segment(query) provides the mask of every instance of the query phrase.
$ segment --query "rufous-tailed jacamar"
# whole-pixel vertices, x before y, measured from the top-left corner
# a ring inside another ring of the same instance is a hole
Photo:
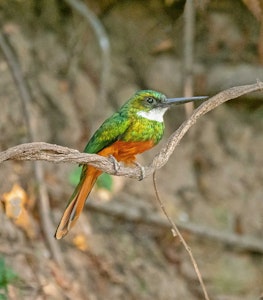
[[[163,115],[172,104],[180,104],[206,98],[207,97],[173,98],[169,99],[161,93],[150,90],[143,90],[136,93],[115,113],[102,124],[94,134],[86,146],[83,152],[90,153],[95,153],[102,156],[113,156],[117,160],[127,164],[134,163],[136,155],[150,149],[160,141],[164,132],[164,128]],[[55,238],[60,239],[66,235],[76,222],[79,217],[87,198],[101,171],[92,166],[83,165],[80,180],[71,197],[65,210],[55,234]]]

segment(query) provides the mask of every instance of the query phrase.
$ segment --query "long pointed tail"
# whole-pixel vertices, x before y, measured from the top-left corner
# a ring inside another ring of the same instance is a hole
[[[75,189],[63,214],[59,224],[56,231],[55,236],[56,239],[60,239],[64,237],[74,225],[79,217],[83,209],[86,200],[90,192],[98,177],[102,172],[91,166],[84,166],[82,172],[80,181],[78,185]]]

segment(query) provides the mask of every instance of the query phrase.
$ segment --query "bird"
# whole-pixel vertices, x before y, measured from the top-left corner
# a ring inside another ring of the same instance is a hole
[[[140,90],[135,93],[121,108],[110,117],[104,121],[100,127],[95,132],[87,144],[84,150],[85,153],[96,154],[106,157],[111,157],[115,159],[115,162],[121,162],[127,165],[136,164],[136,155],[146,151],[157,145],[162,138],[164,133],[164,122],[163,117],[165,113],[172,105],[176,105],[203,99],[208,97],[203,96],[174,98],[168,98],[163,94],[159,92],[151,90]],[[99,175],[101,175],[102,171],[92,166],[86,164],[82,166],[82,170],[79,182],[69,200],[55,233],[55,238],[60,239],[64,237],[75,224],[79,217],[84,207],[86,200],[94,185]]]

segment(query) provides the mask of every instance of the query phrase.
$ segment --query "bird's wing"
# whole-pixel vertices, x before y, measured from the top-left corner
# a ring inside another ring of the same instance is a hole
[[[84,152],[91,153],[97,153],[106,147],[109,146],[119,139],[125,132],[128,128],[130,124],[130,122],[129,118],[125,117],[119,113],[115,113],[102,124],[94,134],[86,146],[84,150]]]

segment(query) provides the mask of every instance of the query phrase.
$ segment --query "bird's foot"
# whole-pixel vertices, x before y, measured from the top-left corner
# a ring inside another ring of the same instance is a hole
[[[120,168],[120,164],[119,163],[113,155],[110,155],[109,158],[112,162],[114,166],[115,173],[117,173],[118,172]]]
[[[141,173],[139,179],[139,181],[143,180],[145,177],[145,169],[139,162],[135,161],[134,164],[140,168]]]

